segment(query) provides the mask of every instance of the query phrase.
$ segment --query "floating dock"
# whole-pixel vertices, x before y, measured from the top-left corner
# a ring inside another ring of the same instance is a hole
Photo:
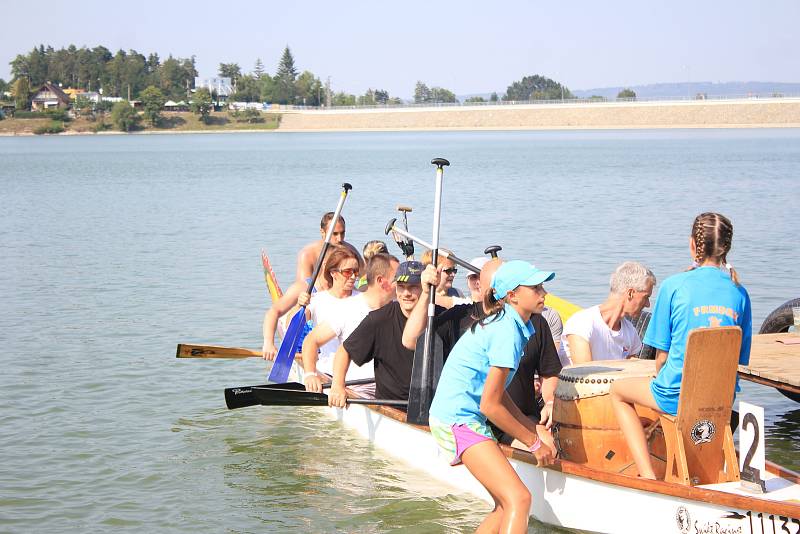
[[[757,383],[773,387],[800,396],[800,336],[796,333],[780,333],[778,334],[763,334],[753,336],[749,364],[745,366],[739,366],[739,377]]]

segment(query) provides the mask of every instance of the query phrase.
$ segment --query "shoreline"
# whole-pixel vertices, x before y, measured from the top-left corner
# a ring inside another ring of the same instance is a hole
[[[64,136],[87,135],[158,135],[224,133],[372,132],[491,131],[624,130],[653,129],[729,129],[760,128],[800,128],[800,98],[773,98],[706,101],[562,103],[539,104],[421,107],[267,111],[265,115],[280,115],[279,127],[273,129],[235,128],[206,128],[199,130],[148,129],[134,132],[104,131],[100,132],[72,131],[49,135]],[[33,132],[0,132],[0,137],[34,136]]]

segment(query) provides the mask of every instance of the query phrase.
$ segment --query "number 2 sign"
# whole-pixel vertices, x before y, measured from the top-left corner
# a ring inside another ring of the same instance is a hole
[[[765,442],[763,429],[764,425],[764,408],[740,401],[739,406],[740,423],[739,428],[739,458],[742,486],[748,490],[760,493],[766,492],[765,484],[760,475],[765,471]]]

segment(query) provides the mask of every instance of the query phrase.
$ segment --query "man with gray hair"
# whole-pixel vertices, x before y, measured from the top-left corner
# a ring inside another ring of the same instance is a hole
[[[638,316],[644,308],[650,305],[649,299],[656,283],[656,278],[650,270],[639,262],[627,261],[616,268],[610,279],[610,292],[605,302],[599,305],[576,312],[567,320],[562,334],[563,364],[581,363],[590,361],[622,359],[637,356],[642,348],[642,342],[630,318]]]

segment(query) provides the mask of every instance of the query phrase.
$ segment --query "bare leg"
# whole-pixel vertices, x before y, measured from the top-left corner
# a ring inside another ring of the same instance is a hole
[[[647,442],[641,422],[634,408],[634,403],[660,411],[650,390],[651,378],[629,378],[615,381],[611,386],[610,395],[611,402],[621,430],[625,437],[641,477],[651,479],[656,478],[647,448]]]
[[[462,455],[462,461],[475,478],[485,487],[495,501],[495,508],[485,519],[478,528],[477,532],[522,533],[527,532],[529,514],[531,503],[531,496],[529,491],[522,482],[496,443],[492,441],[485,441],[469,447]]]

